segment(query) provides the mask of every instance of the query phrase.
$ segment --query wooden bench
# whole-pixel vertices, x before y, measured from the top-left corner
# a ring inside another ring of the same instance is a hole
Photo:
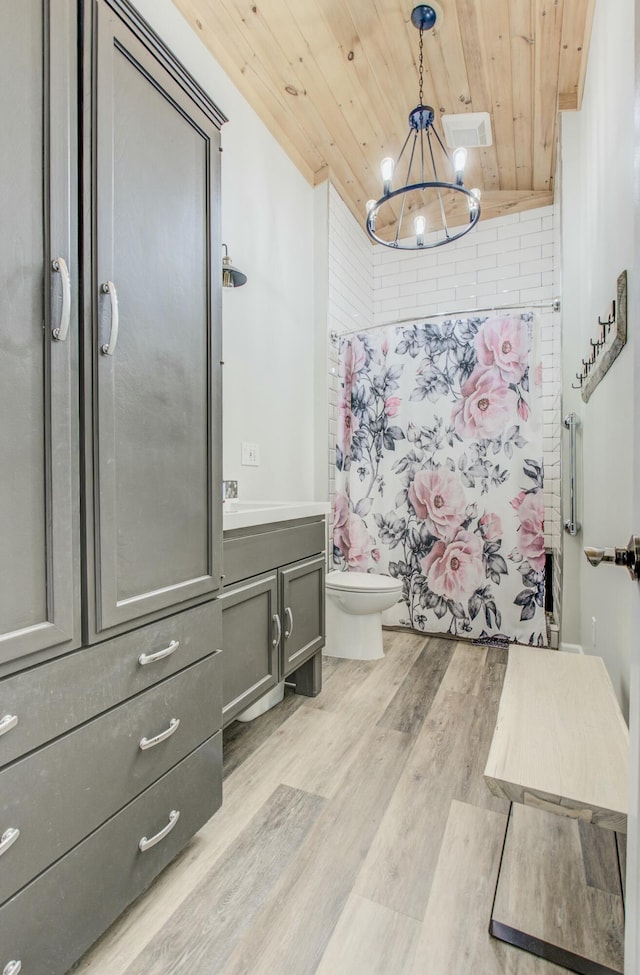
[[[626,833],[628,790],[628,731],[603,660],[597,657],[515,646],[511,647],[494,736],[484,774],[489,790],[512,802],[489,930],[496,937],[585,975],[610,975],[622,972],[624,918],[617,833]]]

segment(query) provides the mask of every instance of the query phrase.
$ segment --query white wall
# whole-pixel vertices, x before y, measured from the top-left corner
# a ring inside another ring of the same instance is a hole
[[[136,7],[230,120],[222,127],[222,237],[235,264],[249,276],[244,288],[223,290],[224,424],[223,477],[238,479],[240,496],[249,499],[313,499],[315,491],[314,398],[314,192],[276,142],[170,0],[135,0]],[[242,440],[259,444],[260,467],[248,467],[240,465]]]
[[[329,191],[328,260],[328,330],[339,335],[363,327],[373,324],[373,249],[364,228],[357,223],[335,188],[331,185]],[[328,346],[329,394],[329,420],[328,463],[330,496],[333,501],[335,493],[335,450],[337,427],[338,382],[337,378],[338,358],[337,341],[330,341]]]
[[[633,348],[635,316],[632,301],[629,305],[629,342],[586,405],[571,386],[582,357],[587,357],[590,337],[598,338],[598,316],[607,317],[616,293],[616,279],[625,268],[633,281],[633,70],[633,0],[597,0],[582,111],[562,115],[561,146],[562,159],[563,321],[564,411],[574,410],[581,416],[581,533],[575,539],[565,538],[564,568],[563,640],[604,656],[625,713],[629,702],[629,650],[631,637],[630,580],[623,570],[602,566],[594,570],[581,552],[585,545],[604,547],[625,544],[633,529],[631,502],[633,449]],[[596,618],[596,644],[592,640],[592,617]]]

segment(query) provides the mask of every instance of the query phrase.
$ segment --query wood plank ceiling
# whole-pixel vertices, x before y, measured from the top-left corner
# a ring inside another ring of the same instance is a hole
[[[312,186],[330,178],[358,221],[364,223],[366,200],[381,196],[380,161],[383,156],[397,157],[408,130],[408,112],[418,104],[418,33],[411,23],[412,0],[172,0]],[[424,34],[424,100],[438,115],[471,112],[490,113],[494,145],[470,151],[464,185],[482,189],[482,218],[545,205],[552,201],[559,110],[579,110],[584,82],[594,0],[440,0],[444,15],[433,30]]]

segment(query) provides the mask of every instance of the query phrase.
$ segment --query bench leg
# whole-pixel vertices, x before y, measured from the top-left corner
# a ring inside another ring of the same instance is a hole
[[[623,908],[615,834],[610,831],[511,803],[488,930],[493,937],[582,975],[622,975],[624,934]],[[592,916],[584,917],[594,895],[597,902]],[[602,904],[615,905],[599,912],[597,906],[601,894]],[[559,916],[564,920],[561,931],[552,921]],[[589,872],[595,874],[590,884]]]

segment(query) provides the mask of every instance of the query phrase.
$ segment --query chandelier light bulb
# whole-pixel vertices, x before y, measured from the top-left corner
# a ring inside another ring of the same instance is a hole
[[[463,179],[463,175],[468,155],[466,147],[458,147],[453,154],[453,165],[457,184],[462,186]]]
[[[394,169],[395,164],[393,158],[389,157],[385,157],[381,162],[380,166],[383,183],[383,190],[384,196],[390,192]]]
[[[366,209],[368,217],[369,222],[372,229],[375,230],[376,213],[373,212],[376,204],[376,200],[371,199],[366,202]]]
[[[419,215],[414,218],[414,229],[416,236],[416,240],[417,246],[421,247],[424,246],[426,225],[426,219],[423,215]]]

